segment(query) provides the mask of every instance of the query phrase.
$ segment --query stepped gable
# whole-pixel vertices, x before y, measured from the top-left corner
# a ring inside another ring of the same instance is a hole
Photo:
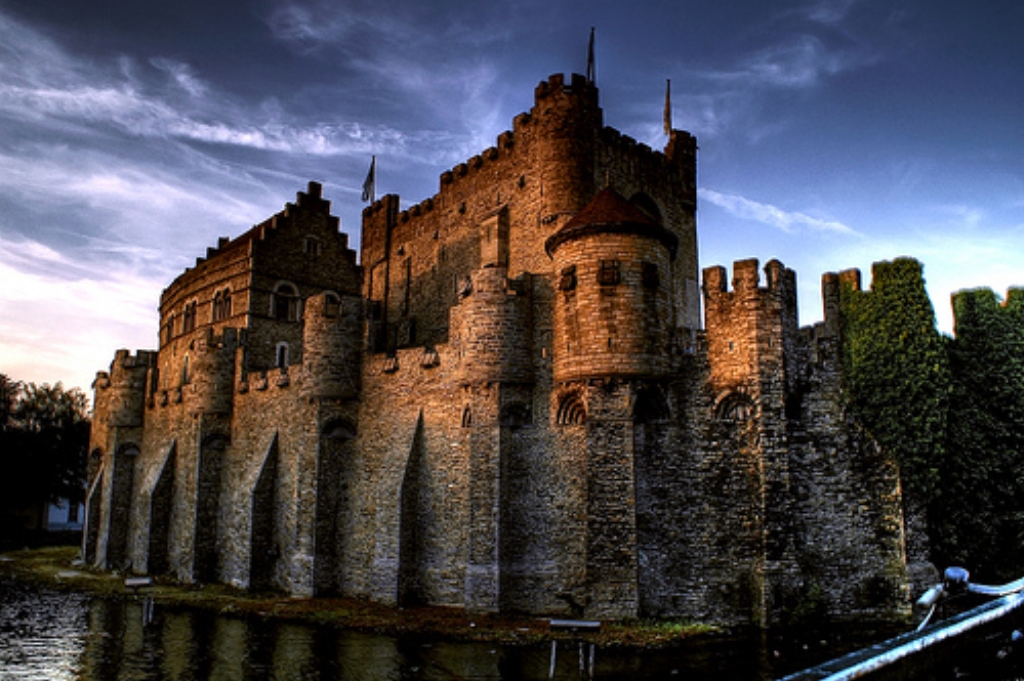
[[[636,234],[657,239],[665,245],[674,260],[678,246],[678,237],[631,203],[610,186],[601,191],[557,232],[549,237],[545,243],[545,249],[550,258],[559,246],[569,240],[596,234],[619,233]]]

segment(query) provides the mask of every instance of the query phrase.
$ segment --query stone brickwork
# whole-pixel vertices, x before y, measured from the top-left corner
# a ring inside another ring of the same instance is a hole
[[[901,501],[895,466],[841,409],[836,274],[824,279],[825,322],[807,330],[797,327],[795,274],[776,261],[767,263],[763,285],[757,260],[736,262],[731,287],[724,267],[704,270],[702,297],[696,247],[696,142],[690,134],[673,130],[664,151],[653,150],[604,126],[596,86],[581,77],[554,76],[537,87],[533,104],[488,150],[441,174],[438,194],[403,210],[398,196],[387,195],[364,210],[359,265],[316,182],[280,213],[235,239],[223,239],[163,292],[159,351],[119,354],[97,379],[85,555],[99,567],[307,595],[348,595],[401,605],[427,603],[494,611],[600,618],[671,616],[724,624],[777,622],[812,606],[839,617],[892,615],[907,608]]]

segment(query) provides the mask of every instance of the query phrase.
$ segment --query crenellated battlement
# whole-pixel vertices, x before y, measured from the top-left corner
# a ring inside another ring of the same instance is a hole
[[[232,327],[224,327],[219,334],[214,327],[210,326],[203,329],[195,341],[193,348],[196,353],[202,353],[219,352],[226,349],[232,352],[239,346],[244,344],[245,330]]]
[[[149,350],[137,350],[134,355],[127,349],[121,349],[115,352],[115,357],[111,366],[112,371],[119,369],[129,370],[134,369],[147,369],[155,364],[157,352]]]
[[[535,109],[553,102],[587,106],[598,106],[598,88],[583,75],[574,73],[570,77],[570,82],[566,84],[564,74],[551,74],[546,81],[542,81],[535,87]]]
[[[796,276],[793,270],[785,267],[780,261],[773,259],[765,265],[765,287],[761,286],[760,266],[757,258],[734,261],[733,274],[730,291],[726,268],[722,266],[711,266],[703,270],[703,286],[706,298],[712,300],[738,295],[742,296],[762,292],[786,298],[793,297],[795,302],[796,288]]]
[[[592,110],[598,114],[597,130],[601,130],[598,88],[579,74],[573,74],[567,86],[564,74],[554,74],[536,87],[534,110],[517,115],[513,120],[513,131],[505,131],[498,135],[495,145],[441,173],[439,177],[439,193],[399,213],[399,220],[406,221],[420,214],[433,210],[435,203],[440,203],[445,191],[455,187],[464,179],[470,180],[490,163],[499,162],[510,156],[516,144],[517,136],[530,134],[538,121],[542,120],[545,112],[553,108],[577,108],[583,111]],[[654,162],[660,155],[663,164],[667,160],[664,155],[610,129],[609,136],[623,138],[623,152],[644,154]],[[385,196],[363,210],[364,218],[372,216],[384,208]],[[564,110],[557,115],[564,116]]]
[[[109,371],[98,371],[92,386],[95,392],[94,409],[94,419],[110,427],[136,427],[142,425],[146,394],[147,380],[151,368],[156,366],[156,353],[152,351],[138,350],[134,355],[128,349],[121,349],[116,352]]]
[[[1007,290],[1005,297],[1001,297],[991,288],[984,287],[957,291],[951,295],[951,302],[955,329],[959,332],[961,323],[966,323],[970,326],[977,324],[976,317],[983,314],[986,319],[1005,318],[1011,327],[1019,327],[1024,315],[1024,288],[1013,287]]]
[[[669,171],[673,165],[667,155],[611,127],[604,127],[600,131],[601,140],[608,146],[612,153],[635,158],[640,164],[650,166],[659,170]]]
[[[115,352],[115,356],[111,363],[109,371],[97,371],[92,387],[95,390],[105,390],[114,385],[124,386],[129,383],[137,383],[140,375],[144,381],[146,371],[156,365],[156,351],[138,350],[133,354],[127,349],[120,349]]]
[[[433,211],[441,202],[446,190],[458,184],[460,179],[472,179],[478,171],[486,168],[487,164],[496,162],[506,158],[510,155],[515,144],[515,134],[510,131],[504,131],[496,138],[496,145],[488,148],[483,152],[440,173],[438,193],[398,212],[398,221],[407,222],[411,219]],[[364,218],[369,218],[385,210],[389,196],[395,196],[397,201],[397,195],[384,195],[362,210]]]
[[[832,272],[823,274],[821,279],[823,307],[823,325],[822,332],[828,336],[838,336],[841,325],[841,310],[840,305],[842,288],[845,286],[854,291],[861,291],[861,274],[859,269],[847,269],[838,273]]]
[[[301,383],[301,376],[296,372],[289,372],[288,367],[279,367],[248,374],[241,377],[235,385],[235,391],[239,394],[246,394],[252,392],[264,392],[270,390],[284,390]]]

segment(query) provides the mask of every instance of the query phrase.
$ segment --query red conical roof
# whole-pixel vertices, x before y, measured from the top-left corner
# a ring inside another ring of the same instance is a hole
[[[678,244],[678,237],[660,224],[609,186],[603,189],[559,230],[548,238],[544,247],[550,257],[563,242],[582,236],[603,233],[628,233],[639,234],[660,240],[667,247],[674,258]]]

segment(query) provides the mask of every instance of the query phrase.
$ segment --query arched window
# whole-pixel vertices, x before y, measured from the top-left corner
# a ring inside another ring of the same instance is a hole
[[[340,314],[341,308],[341,303],[340,298],[335,292],[326,292],[324,295],[325,300],[324,315],[331,318],[336,317]]]
[[[182,333],[187,333],[192,331],[195,329],[196,321],[196,302],[194,301],[185,304],[182,321]]]
[[[230,289],[224,289],[215,293],[213,301],[212,312],[212,321],[215,322],[227,319],[231,314],[231,296]]]
[[[280,321],[299,321],[299,303],[298,292],[292,284],[288,283],[280,283],[275,288],[272,298],[271,316]]]

